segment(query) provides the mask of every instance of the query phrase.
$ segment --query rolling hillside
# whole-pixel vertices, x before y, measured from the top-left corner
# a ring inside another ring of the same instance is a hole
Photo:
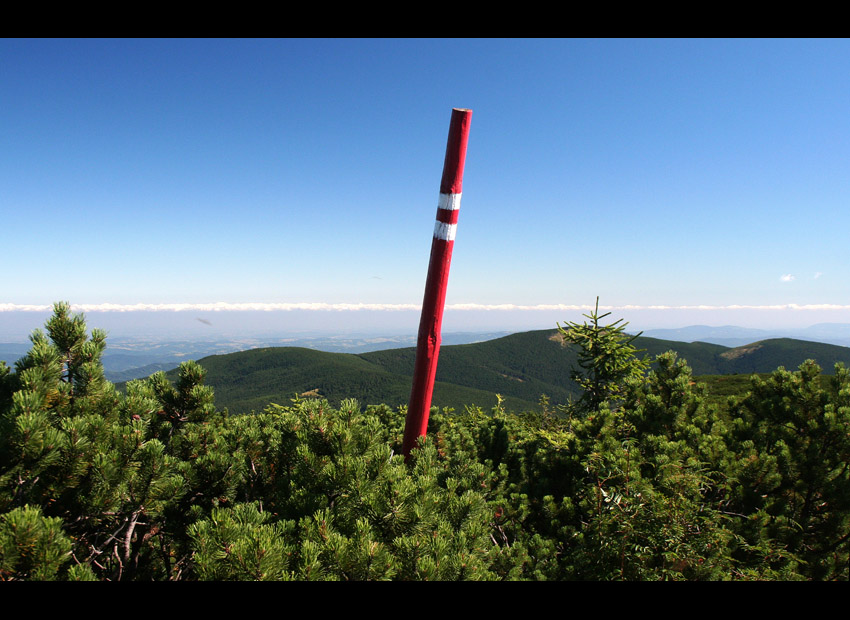
[[[325,397],[334,404],[345,398],[356,398],[363,404],[385,403],[394,406],[408,403],[416,348],[393,349],[360,354],[330,353],[295,347],[278,347],[252,350],[203,358],[197,361],[208,370],[207,383],[215,389],[217,405],[235,412],[259,411],[270,402],[287,403],[296,394],[312,393]],[[442,346],[440,356],[433,405],[463,410],[464,405],[478,405],[488,409],[495,404],[498,392],[511,410],[536,409],[541,395],[546,394],[553,404],[564,403],[577,395],[577,388],[568,376],[577,363],[576,350],[562,345],[557,330],[540,330],[510,335],[481,343]],[[671,349],[687,360],[695,375],[727,375],[771,372],[781,365],[791,370],[807,359],[814,358],[829,374],[838,360],[850,366],[850,348],[785,338],[767,340],[733,348],[707,343],[687,343],[640,337],[634,343],[651,358]]]
[[[362,404],[386,403],[394,406],[408,403],[411,385],[410,376],[389,371],[354,354],[330,353],[295,347],[276,347],[206,357],[197,361],[207,370],[207,385],[214,387],[217,406],[239,413],[262,410],[271,402],[286,404],[296,395],[309,394],[321,395],[337,406],[342,399],[355,398]],[[465,405],[477,405],[488,408],[496,404],[495,392],[445,382],[438,380],[434,389],[433,405],[440,407],[453,407],[461,411]],[[508,395],[505,405],[514,410],[535,408],[535,402]],[[166,373],[173,380],[177,377],[176,369]]]

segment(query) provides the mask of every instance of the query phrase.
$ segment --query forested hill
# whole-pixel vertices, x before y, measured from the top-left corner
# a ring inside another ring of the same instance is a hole
[[[325,397],[334,404],[353,396],[366,403],[404,404],[408,401],[416,348],[393,349],[359,354],[329,353],[294,347],[258,349],[203,358],[198,361],[207,371],[207,384],[215,389],[217,404],[234,412],[259,411],[270,402],[287,403],[295,394],[312,393]],[[466,405],[493,406],[498,394],[502,395],[508,408],[513,410],[534,409],[543,393],[555,404],[564,403],[579,393],[569,376],[577,363],[576,348],[563,346],[556,330],[539,330],[515,334],[485,342],[441,347],[433,405],[461,410]],[[780,366],[795,370],[805,359],[815,359],[828,374],[839,360],[850,367],[850,348],[793,339],[772,339],[732,348],[702,342],[688,343],[640,337],[633,343],[651,358],[672,349],[691,366],[694,375],[712,375],[768,373]]]

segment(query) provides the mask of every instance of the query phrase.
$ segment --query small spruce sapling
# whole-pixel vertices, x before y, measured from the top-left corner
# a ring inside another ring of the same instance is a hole
[[[597,410],[606,403],[613,407],[625,392],[628,380],[642,378],[649,365],[649,361],[646,357],[638,359],[637,354],[642,352],[631,343],[643,332],[631,336],[623,332],[628,323],[622,323],[622,318],[608,325],[601,325],[600,321],[612,313],[598,314],[598,296],[595,309],[592,313],[583,315],[590,321],[579,324],[571,321],[564,326],[558,325],[558,329],[565,342],[579,346],[578,363],[580,369],[574,369],[570,376],[583,390],[582,396],[575,404],[575,409],[579,414],[586,415]]]

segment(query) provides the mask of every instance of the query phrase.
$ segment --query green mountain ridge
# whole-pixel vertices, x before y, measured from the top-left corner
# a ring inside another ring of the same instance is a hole
[[[214,388],[217,405],[238,413],[261,410],[271,402],[287,403],[296,395],[313,394],[327,398],[333,405],[353,396],[363,404],[405,405],[408,401],[415,358],[415,347],[399,348],[358,354],[325,352],[297,347],[274,347],[204,357],[197,361],[207,370],[207,384]],[[509,410],[538,410],[540,397],[545,394],[553,405],[565,403],[579,395],[579,390],[569,377],[577,362],[576,348],[562,345],[557,329],[525,332],[474,344],[446,345],[441,348],[432,405],[462,410],[467,405],[476,405],[487,409],[495,405],[499,394]],[[690,365],[695,376],[767,373],[781,366],[795,370],[805,359],[815,359],[829,375],[837,361],[850,366],[850,348],[787,338],[769,339],[734,348],[702,342],[685,343],[638,336],[633,343],[652,359],[672,349]],[[173,370],[167,373],[173,381],[178,371]]]

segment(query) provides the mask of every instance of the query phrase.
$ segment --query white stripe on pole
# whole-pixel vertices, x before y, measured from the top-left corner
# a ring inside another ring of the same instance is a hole
[[[438,207],[439,209],[450,210],[458,210],[460,207],[461,197],[462,193],[445,194],[441,193],[439,198]]]
[[[456,234],[457,224],[448,224],[437,221],[435,226],[434,235],[435,238],[447,241],[454,241]]]

